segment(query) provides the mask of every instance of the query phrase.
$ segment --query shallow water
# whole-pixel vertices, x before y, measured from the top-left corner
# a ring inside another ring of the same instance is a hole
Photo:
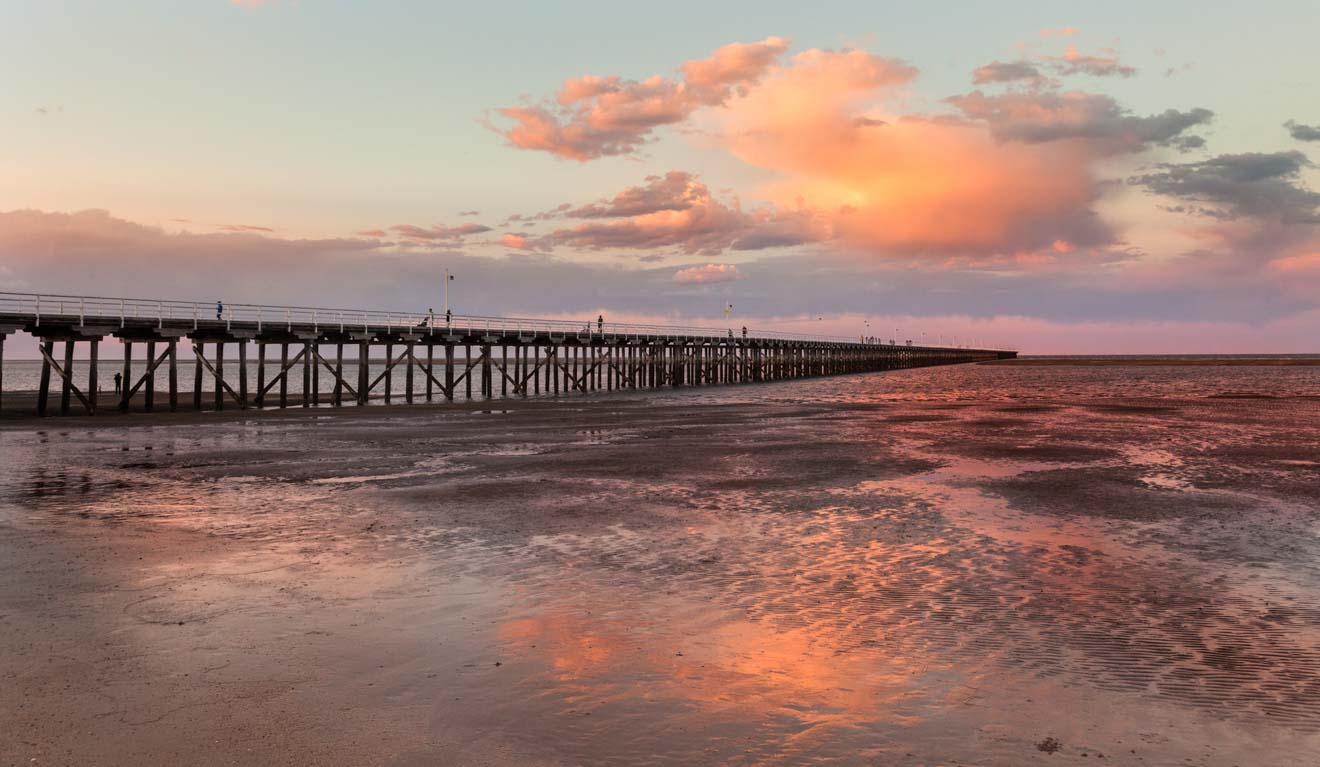
[[[453,411],[159,426],[0,430],[0,534],[25,575],[0,600],[0,670],[25,703],[2,706],[0,732],[23,732],[14,761],[96,753],[105,764],[207,752],[209,759],[332,763],[689,764],[693,763],[1022,764],[1306,764],[1320,762],[1320,458],[1320,370],[1313,368],[1035,368],[965,366],[772,384],[605,397],[473,414]],[[64,716],[88,729],[57,727]]]

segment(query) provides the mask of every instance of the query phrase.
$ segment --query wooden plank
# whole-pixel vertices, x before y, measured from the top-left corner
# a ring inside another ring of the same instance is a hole
[[[383,373],[384,383],[384,399],[386,405],[391,404],[392,394],[392,371],[394,366],[392,350],[394,344],[390,343],[386,343],[385,348],[387,361],[387,365]],[[379,379],[369,388],[374,388]]]
[[[61,379],[61,398],[60,415],[69,415],[73,384],[72,377],[73,367],[74,341],[68,340],[64,342],[65,349],[63,369],[60,373]]]

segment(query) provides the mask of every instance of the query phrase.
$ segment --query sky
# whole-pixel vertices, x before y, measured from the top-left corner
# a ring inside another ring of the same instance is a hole
[[[1299,2],[920,3],[873,2],[779,3],[450,3],[307,0],[168,0],[120,3],[0,1],[0,291],[412,310],[439,307],[446,268],[455,313],[649,321],[946,340],[955,336],[1039,354],[1316,352],[1320,332],[1320,169],[1320,51],[1313,42],[1320,4]]]

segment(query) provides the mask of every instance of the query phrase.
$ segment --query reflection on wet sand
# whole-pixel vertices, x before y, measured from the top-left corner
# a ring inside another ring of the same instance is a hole
[[[6,465],[0,519],[24,580],[0,594],[2,670],[25,703],[0,707],[0,729],[26,733],[16,753],[26,758],[96,753],[117,764],[209,745],[217,763],[298,752],[305,763],[773,763],[946,764],[1092,763],[1294,765],[1320,760],[1320,403],[1299,396],[1261,402],[1210,400],[1217,388],[1273,387],[1274,378],[1205,381],[1143,373],[1144,398],[1114,398],[1066,369],[1030,388],[1015,368],[922,371],[740,389],[743,401],[613,398],[573,409],[521,408],[492,419],[447,414],[246,422],[206,426],[0,434]],[[87,736],[44,723],[86,718]],[[15,633],[17,623],[42,626],[40,642]]]

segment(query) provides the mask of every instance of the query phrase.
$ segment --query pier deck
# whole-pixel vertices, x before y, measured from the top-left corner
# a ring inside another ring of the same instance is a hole
[[[327,404],[335,407],[401,399],[408,403],[511,396],[750,383],[1015,358],[1012,350],[917,345],[896,339],[848,338],[755,330],[447,315],[428,312],[377,311],[13,293],[0,293],[0,406],[4,395],[4,342],[11,333],[26,332],[38,340],[42,366],[35,410],[38,415],[158,409],[157,394],[166,410],[282,407]],[[122,385],[108,403],[96,375],[100,343],[110,338],[123,344]],[[191,391],[181,391],[180,343],[192,352]],[[83,387],[76,384],[75,365],[87,364]],[[256,381],[249,380],[249,351],[256,360]],[[403,392],[395,392],[395,375],[404,377]]]

